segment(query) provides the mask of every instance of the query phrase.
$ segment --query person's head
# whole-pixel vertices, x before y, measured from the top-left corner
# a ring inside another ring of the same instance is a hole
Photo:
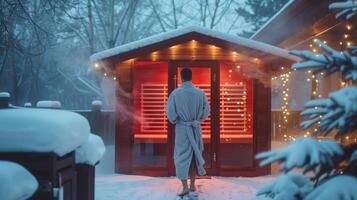
[[[182,69],[180,73],[181,75],[182,82],[189,81],[193,80],[192,79],[192,73],[191,69],[187,68],[183,68],[185,69]]]

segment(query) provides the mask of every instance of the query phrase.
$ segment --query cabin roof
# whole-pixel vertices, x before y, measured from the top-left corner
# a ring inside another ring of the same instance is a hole
[[[325,37],[331,41],[338,40],[339,30],[345,30],[340,28],[344,23],[335,18],[336,11],[328,8],[330,3],[334,3],[334,0],[315,1],[307,0],[291,0],[275,15],[254,34],[249,38],[259,41],[278,46],[285,49],[294,49],[307,48],[306,43],[311,41],[315,37]]]
[[[269,28],[270,25],[280,17],[283,13],[288,12],[288,10],[287,8],[296,0],[290,0],[275,14],[254,33],[250,38],[250,39],[254,39],[260,35],[264,30]]]
[[[286,60],[294,61],[298,61],[298,58],[289,54],[287,50],[261,42],[237,36],[219,32],[211,29],[196,26],[192,26],[162,33],[126,44],[93,54],[90,58],[91,62],[94,62],[100,60],[107,60],[116,59],[116,61],[122,61],[133,58],[143,54],[152,52],[191,40],[195,40],[207,42],[207,43],[216,45],[220,47],[234,51],[240,52],[249,56],[256,57],[258,56],[253,54],[256,52],[262,53],[268,57],[282,58]]]

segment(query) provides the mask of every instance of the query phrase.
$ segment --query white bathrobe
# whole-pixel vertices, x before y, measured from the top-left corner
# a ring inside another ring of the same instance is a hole
[[[176,169],[176,175],[179,179],[184,180],[188,178],[189,169],[193,154],[194,152],[198,175],[205,175],[204,163],[205,163],[202,155],[203,149],[202,131],[200,123],[208,117],[210,110],[207,98],[203,91],[196,87],[191,82],[187,81],[182,84],[182,86],[174,90],[170,95],[167,104],[166,110],[168,118],[171,123],[176,124],[175,131],[174,161]]]

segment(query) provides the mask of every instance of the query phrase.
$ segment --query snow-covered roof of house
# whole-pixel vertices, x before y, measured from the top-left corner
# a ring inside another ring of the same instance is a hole
[[[193,26],[183,28],[161,33],[150,37],[139,40],[126,44],[113,48],[109,49],[93,54],[90,58],[91,62],[96,62],[94,61],[109,59],[122,54],[125,54],[124,58],[129,59],[135,57],[135,54],[131,55],[130,56],[130,52],[136,51],[146,47],[152,46],[158,43],[162,43],[167,42],[166,46],[161,44],[161,48],[165,48],[178,44],[171,40],[173,40],[185,36],[190,35],[186,39],[186,41],[194,39],[199,40],[203,37],[207,37],[211,40],[217,40],[226,42],[230,43],[230,47],[234,49],[234,45],[263,52],[267,54],[287,59],[293,61],[298,61],[298,58],[290,54],[285,50],[281,48],[277,47],[261,42],[250,39],[245,38],[216,31],[211,29],[201,27]],[[151,51],[156,51],[158,47],[153,47]],[[248,56],[254,56],[253,54]],[[177,40],[182,42],[182,40]]]
[[[274,20],[285,10],[286,10],[286,8],[290,6],[295,0],[291,0],[289,1],[274,15],[253,34],[250,38],[250,39],[254,39],[257,35],[258,34],[265,28]]]
[[[290,0],[256,32],[249,38],[251,39],[277,46],[288,50],[293,49],[297,49],[301,46],[304,50],[308,44],[313,38],[322,34],[331,41],[336,37],[333,35],[341,35],[333,31],[341,28],[337,25],[345,26],[337,20],[335,20],[335,14],[333,10],[329,9],[329,5],[333,1],[322,1],[300,0]]]

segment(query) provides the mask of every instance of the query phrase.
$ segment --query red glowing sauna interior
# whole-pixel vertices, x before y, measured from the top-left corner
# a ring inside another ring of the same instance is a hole
[[[242,69],[244,67],[233,63],[216,62],[218,69],[208,63],[206,66],[199,63],[180,64],[172,65],[174,73],[169,75],[169,64],[166,62],[135,62],[133,70],[133,82],[134,116],[135,114],[134,131],[133,158],[132,163],[134,169],[166,169],[173,171],[168,169],[172,160],[173,137],[169,137],[170,134],[174,134],[167,121],[165,110],[167,98],[170,91],[181,85],[181,81],[180,72],[183,67],[188,67],[192,69],[193,73],[193,83],[205,92],[208,98],[211,108],[211,114],[215,111],[215,115],[210,115],[208,119],[202,123],[204,145],[205,145],[204,155],[206,162],[205,166],[209,173],[219,173],[214,169],[225,169],[252,168],[254,164],[253,157],[253,81],[243,76]],[[175,84],[169,88],[168,80],[174,80]],[[218,123],[212,123],[213,116]],[[219,91],[215,91],[211,88],[219,88]]]

